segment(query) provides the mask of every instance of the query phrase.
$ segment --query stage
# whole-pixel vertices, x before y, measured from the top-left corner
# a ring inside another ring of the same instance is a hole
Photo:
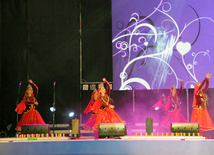
[[[56,137],[51,137],[17,138],[0,138],[0,149],[1,155],[14,155],[12,154],[21,155],[25,154],[30,155],[45,155],[49,154],[56,155],[66,155],[70,154],[75,155],[90,155],[94,154],[101,155],[123,155],[150,154],[171,154],[169,155],[176,154],[213,154],[214,150],[214,140],[201,136],[122,136],[118,138],[104,138],[100,139],[88,138]]]

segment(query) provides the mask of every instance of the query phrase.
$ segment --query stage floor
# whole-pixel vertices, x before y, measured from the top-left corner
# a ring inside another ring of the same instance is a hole
[[[150,155],[159,154],[198,154],[214,154],[214,139],[207,139],[206,137],[196,136],[124,136],[119,139],[110,138],[94,139],[88,139],[82,138],[76,139],[69,137],[49,137],[27,138],[0,138],[0,154],[3,155],[35,155],[33,154],[40,155],[71,155],[95,155],[129,155],[152,154]]]

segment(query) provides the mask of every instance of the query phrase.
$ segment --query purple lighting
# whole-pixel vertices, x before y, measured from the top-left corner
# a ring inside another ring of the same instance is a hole
[[[149,90],[154,89],[168,89],[169,86],[176,85],[176,87],[180,87],[180,80],[184,79],[184,88],[193,88],[197,81],[202,81],[207,73],[214,73],[213,62],[214,54],[213,50],[214,46],[212,42],[214,38],[214,15],[212,10],[214,3],[212,0],[202,1],[188,0],[178,0],[180,1],[168,0],[166,2],[159,0],[148,1],[144,0],[112,0],[112,22],[113,72],[113,90],[128,90],[137,89],[135,90],[145,89]],[[210,80],[210,88],[214,88],[214,82]]]

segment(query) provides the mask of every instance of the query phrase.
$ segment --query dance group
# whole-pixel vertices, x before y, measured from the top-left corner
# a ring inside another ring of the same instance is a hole
[[[90,113],[91,115],[84,127],[85,130],[91,130],[98,131],[100,123],[125,123],[118,114],[114,111],[114,107],[112,104],[112,100],[110,97],[110,85],[108,81],[103,77],[103,83],[100,84],[98,90],[95,89],[92,93],[90,101],[84,112],[86,114]],[[201,136],[204,131],[214,130],[214,125],[210,116],[207,109],[208,107],[208,99],[207,92],[209,85],[209,79],[211,78],[211,74],[207,73],[206,77],[203,82],[195,84],[194,94],[193,105],[192,103],[193,110],[191,118],[191,123],[199,123],[199,128]],[[176,86],[170,87],[170,93],[168,97],[163,94],[160,99],[160,101],[150,108],[160,107],[165,115],[161,119],[159,125],[164,128],[169,129],[171,128],[171,123],[186,123],[187,121],[180,111],[181,111],[181,103],[179,99],[183,89],[183,81],[181,78],[181,85],[180,90],[176,93]],[[16,128],[17,130],[21,131],[22,125],[25,124],[45,124],[42,118],[37,109],[38,103],[36,99],[38,94],[38,88],[35,83],[31,80],[29,80],[29,84],[24,95],[23,99],[20,104],[16,107],[15,111],[19,113],[19,114],[23,113],[23,114]],[[105,90],[104,84],[107,86]]]
[[[125,123],[118,114],[114,111],[114,106],[110,103],[112,103],[112,99],[110,97],[110,85],[108,81],[104,78],[103,77],[103,81],[106,85],[106,90],[103,83],[100,84],[98,90],[95,89],[92,94],[91,99],[91,100],[85,110],[84,113],[89,114],[87,113],[91,113],[91,115],[88,121],[85,125],[84,128],[85,130],[89,129],[98,130],[99,128],[99,124],[102,123]]]
[[[212,120],[209,114],[207,109],[208,107],[208,98],[207,93],[209,85],[209,78],[210,80],[212,74],[208,73],[205,79],[200,83],[198,82],[195,86],[194,91],[194,95],[192,107],[193,109],[191,117],[191,123],[199,123],[199,130],[201,136],[205,131],[214,130],[214,125]],[[180,111],[181,111],[181,103],[179,99],[180,94],[181,95],[183,88],[183,81],[181,78],[181,85],[180,89],[177,94],[176,89],[174,85],[170,90],[170,95],[166,98],[167,97],[163,94],[160,99],[156,104],[151,107],[152,108],[158,107],[159,108],[163,111],[164,115],[162,116],[160,120],[159,127],[161,127],[169,130],[171,127],[171,123],[187,123],[187,121]]]
[[[107,123],[122,123],[124,122],[120,117],[114,110],[114,106],[110,103],[112,103],[112,99],[110,97],[110,85],[108,81],[104,78],[103,77],[103,82],[105,83],[107,88],[105,89],[104,85],[102,82],[99,86],[98,91],[94,90],[92,94],[91,100],[88,105],[85,111],[85,113],[87,113],[92,112],[91,116],[89,120],[85,126],[86,129],[92,129],[92,128],[97,131],[99,127],[99,124],[104,122]],[[24,96],[20,104],[16,107],[15,111],[19,113],[20,114],[24,113],[23,114],[16,128],[16,130],[21,131],[23,123],[24,124],[45,124],[44,120],[42,118],[37,109],[38,103],[36,99],[38,94],[38,88],[35,83],[31,80],[27,81],[30,83],[26,89],[25,95]]]

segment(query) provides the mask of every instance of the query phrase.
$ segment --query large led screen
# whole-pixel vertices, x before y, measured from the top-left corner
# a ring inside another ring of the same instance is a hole
[[[205,78],[207,73],[214,73],[214,0],[112,0],[112,41],[113,51],[112,55],[113,59],[113,90],[152,89],[167,89],[171,86],[175,85],[180,88],[180,80],[184,79],[184,88],[194,88],[194,86],[198,81],[200,82]],[[210,88],[214,87],[213,77],[210,80]]]

